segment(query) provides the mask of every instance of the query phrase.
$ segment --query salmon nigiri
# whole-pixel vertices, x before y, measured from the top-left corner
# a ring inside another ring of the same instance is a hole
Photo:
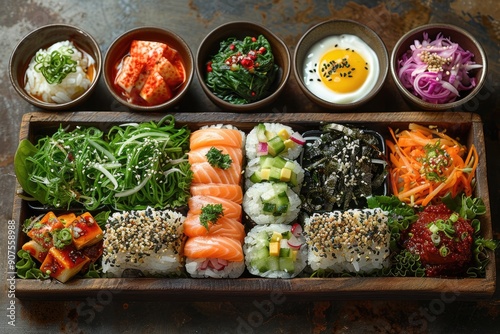
[[[189,258],[195,259],[200,258],[210,258],[221,259],[234,262],[240,262],[244,260],[242,245],[238,240],[232,238],[221,236],[196,236],[188,239],[184,247],[184,255]]]
[[[232,163],[228,169],[223,169],[214,167],[207,162],[202,162],[200,163],[195,163],[191,165],[191,171],[193,172],[193,176],[192,183],[196,184],[198,183],[207,184],[211,183],[234,184],[240,184],[242,175],[242,170],[240,164]]]
[[[212,147],[218,150],[223,154],[228,154],[233,162],[237,163],[241,166],[243,162],[243,152],[241,148],[219,145],[214,146],[208,146],[200,147],[196,149],[191,149],[188,155],[190,164],[198,163],[207,161],[207,154]]]
[[[205,196],[199,195],[190,197],[188,201],[189,212],[187,213],[198,215],[202,213],[201,208],[210,204],[222,204],[223,210],[223,216],[229,218],[233,218],[241,221],[242,211],[242,207],[237,203],[223,198],[212,196]]]
[[[191,133],[190,140],[190,150],[194,150],[201,147],[208,146],[216,146],[220,145],[238,148],[243,148],[243,137],[240,131],[235,129],[221,128],[210,127],[210,128],[203,129],[197,130]]]
[[[202,236],[211,235],[215,235],[229,237],[243,242],[245,235],[244,225],[236,219],[232,218],[228,218],[223,216],[219,218],[215,224],[209,222],[207,227],[203,226],[200,221],[200,215],[189,214],[183,223],[184,229],[184,234],[190,237]]]
[[[236,202],[236,203],[241,204],[243,200],[243,191],[241,186],[237,184],[217,184],[213,183],[207,184],[195,184],[193,183],[190,188],[191,194],[192,196],[196,196],[201,195],[218,197]]]

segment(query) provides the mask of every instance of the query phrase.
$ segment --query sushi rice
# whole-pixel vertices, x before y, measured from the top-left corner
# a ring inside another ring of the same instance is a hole
[[[203,269],[203,263],[208,260],[205,258],[186,258],[186,270],[192,278],[237,278],[241,276],[245,269],[245,262],[229,262],[225,265],[223,269],[219,270],[214,269],[209,266]]]
[[[286,193],[289,202],[287,212],[280,215],[275,215],[264,212],[264,207],[263,198],[277,196],[277,188],[280,183],[265,182],[261,183],[257,183],[253,185],[245,192],[243,200],[243,210],[254,223],[259,225],[268,224],[288,224],[294,221],[297,217],[300,211],[301,201],[298,195],[290,188],[286,185]]]
[[[268,268],[266,264],[262,265],[262,261],[265,261],[267,255],[275,263],[280,263],[280,258],[273,257],[269,256],[269,238],[275,233],[284,234],[291,233],[291,226],[284,224],[273,224],[269,225],[258,225],[253,227],[249,232],[245,238],[245,242],[243,248],[245,255],[245,261],[248,271],[253,275],[268,278],[292,278],[298,275],[303,271],[307,264],[307,246],[305,243],[297,250],[295,262],[293,260],[293,271],[286,270],[278,265],[278,268],[271,268],[272,265]],[[283,239],[279,242],[286,247],[286,240]]]
[[[103,272],[110,277],[121,277],[125,269],[139,270],[146,276],[157,276],[180,275],[183,270],[183,260],[182,251],[185,238],[183,231],[183,223],[186,218],[182,214],[168,210],[157,210],[149,208],[142,210],[123,212],[115,212],[109,217],[104,234],[104,247],[102,259]]]
[[[308,264],[313,271],[320,269],[331,271],[338,274],[346,272],[353,273],[367,273],[389,266],[389,260],[390,233],[387,223],[387,213],[380,209],[352,209],[345,211],[336,211],[321,213],[315,213],[304,221],[304,235],[309,248],[308,257]]]
[[[88,54],[77,49],[71,41],[63,41],[54,44],[45,50],[40,49],[30,63],[26,72],[26,78],[25,91],[31,95],[36,97],[45,102],[58,104],[70,102],[85,92],[90,86],[92,82],[87,75],[88,68],[95,63],[95,60]],[[43,74],[35,69],[36,63],[35,59],[38,55],[49,56],[53,51],[58,51],[61,53],[71,55],[71,59],[77,62],[76,70],[70,73],[64,78],[60,84],[49,84]]]

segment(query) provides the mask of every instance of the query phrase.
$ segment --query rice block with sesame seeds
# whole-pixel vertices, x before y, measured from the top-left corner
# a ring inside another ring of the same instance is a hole
[[[102,259],[103,272],[109,277],[121,277],[127,269],[141,272],[145,276],[174,276],[182,274],[184,266],[182,250],[185,239],[183,231],[183,224],[185,216],[177,212],[169,210],[157,210],[149,207],[144,210],[137,210],[113,213],[108,219],[104,236],[104,249]]]
[[[390,231],[387,222],[387,212],[380,209],[352,209],[344,211],[336,211],[320,213],[315,213],[304,220],[304,234],[308,248],[308,263],[313,272],[320,269],[340,274],[345,272],[354,273],[369,273],[389,266]]]

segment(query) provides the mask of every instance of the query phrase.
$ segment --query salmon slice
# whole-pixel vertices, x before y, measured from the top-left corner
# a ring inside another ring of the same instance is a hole
[[[235,262],[240,262],[244,260],[242,245],[239,241],[232,238],[221,236],[196,236],[198,237],[189,238],[184,247],[184,255],[189,258],[215,258]]]
[[[241,205],[235,202],[226,199],[213,196],[204,196],[200,195],[190,197],[188,201],[189,211],[188,213],[197,215],[201,214],[201,208],[209,204],[222,204],[224,217],[238,219],[236,220],[241,221],[242,211]]]
[[[183,224],[184,228],[184,234],[189,237],[204,236],[208,235],[213,236],[217,235],[232,238],[241,242],[242,243],[245,236],[245,232],[243,224],[234,218],[220,217],[215,224],[208,223],[208,229],[200,223],[200,215],[188,214]]]
[[[203,162],[201,163],[195,163],[191,165],[191,169],[193,173],[193,178],[192,183],[196,184],[198,183],[207,184],[211,183],[230,184],[240,184],[242,175],[242,170],[240,164],[232,163],[230,167],[225,170],[220,168],[214,167],[207,162]]]
[[[192,150],[188,153],[189,159],[190,164],[198,163],[207,161],[206,153],[213,147],[218,150],[223,152],[221,154],[228,154],[233,162],[237,163],[241,166],[243,163],[243,152],[241,148],[230,147],[226,146],[219,145],[215,146],[208,146],[202,147]]]
[[[208,196],[212,196],[230,200],[242,205],[243,197],[243,191],[241,186],[236,184],[212,184],[192,184],[190,190],[192,196],[203,195]]]
[[[238,148],[243,148],[243,139],[241,134],[239,130],[234,129],[220,128],[207,128],[203,129],[197,130],[191,133],[190,142],[190,149],[193,150],[201,147],[208,146],[216,146],[220,145]]]

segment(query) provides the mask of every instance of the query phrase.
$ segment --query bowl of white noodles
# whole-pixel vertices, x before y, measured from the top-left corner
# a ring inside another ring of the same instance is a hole
[[[87,99],[97,85],[101,72],[102,55],[98,43],[90,34],[77,27],[64,24],[51,24],[39,28],[31,32],[22,39],[12,52],[9,64],[10,72],[10,79],[14,87],[21,97],[30,103],[42,109],[49,110],[68,110],[78,105]]]

